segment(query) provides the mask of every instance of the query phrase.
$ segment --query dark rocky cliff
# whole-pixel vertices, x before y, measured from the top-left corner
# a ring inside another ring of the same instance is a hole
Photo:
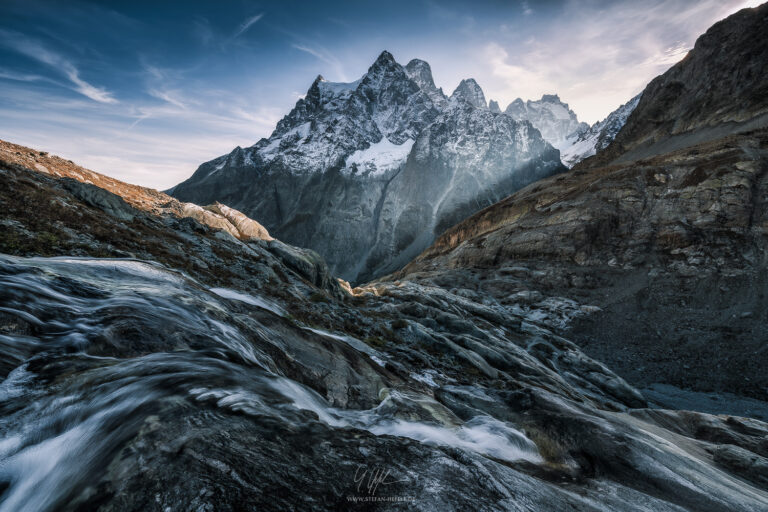
[[[644,158],[719,138],[731,133],[768,127],[768,75],[764,72],[768,58],[768,38],[763,36],[768,26],[768,5],[764,4],[756,8],[744,9],[713,26],[697,39],[694,47],[684,59],[647,85],[637,106],[612,144],[598,155],[579,164],[581,168],[592,167],[616,161],[628,161]]]
[[[712,27],[683,61],[650,83],[620,134],[606,150],[576,166],[574,171],[535,183],[450,229],[396,277],[467,287],[522,308],[546,303],[548,297],[564,298],[601,309],[596,314],[580,316],[564,327],[591,355],[607,361],[638,386],[669,384],[705,392],[734,392],[765,400],[768,378],[762,369],[768,364],[765,298],[768,230],[768,129],[746,131],[750,121],[761,116],[768,97],[764,90],[765,40],[763,35],[768,6],[742,11]],[[664,147],[673,147],[686,136],[686,148],[664,153]],[[668,84],[681,84],[680,94],[667,94]],[[712,141],[692,144],[704,131]],[[646,150],[658,155],[638,160],[637,155]]]

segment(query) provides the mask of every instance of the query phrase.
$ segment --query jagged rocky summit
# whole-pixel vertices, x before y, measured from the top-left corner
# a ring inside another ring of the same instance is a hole
[[[336,274],[348,280],[361,281],[401,267],[428,246],[442,231],[483,207],[492,204],[529,183],[564,170],[557,152],[529,122],[500,114],[497,108],[489,109],[481,87],[472,79],[463,80],[449,98],[435,86],[428,63],[415,59],[403,67],[387,52],[382,53],[363,77],[353,83],[333,83],[317,77],[302,100],[278,124],[272,135],[248,148],[236,148],[233,152],[201,165],[192,177],[168,191],[177,198],[201,204],[223,202],[258,220],[279,239],[315,250],[324,257]]]
[[[569,168],[584,159],[607,147],[614,139],[639,101],[639,94],[601,120],[591,126],[578,120],[576,113],[555,94],[544,94],[540,100],[524,102],[520,97],[509,104],[504,113],[518,120],[526,120],[539,130],[543,138],[561,152],[561,162]],[[490,107],[498,109],[498,103],[491,101],[496,107]]]
[[[520,120],[528,120],[540,131],[543,137],[555,147],[561,150],[569,146],[574,136],[588,130],[590,125],[578,121],[576,114],[570,109],[568,104],[562,102],[557,94],[544,94],[540,100],[534,101],[529,100],[525,102],[518,98],[508,105],[504,112],[515,119]]]

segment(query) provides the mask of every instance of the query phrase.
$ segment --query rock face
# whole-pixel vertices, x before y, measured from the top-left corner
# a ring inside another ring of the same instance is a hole
[[[761,36],[768,22],[768,6],[764,4],[752,9],[745,9],[714,25],[697,40],[694,47],[685,58],[665,73],[650,82],[643,92],[640,100],[613,144],[594,158],[584,163],[586,167],[618,161],[628,161],[651,156],[719,138],[730,133],[768,127],[768,77],[764,71],[765,63],[768,59],[768,40]]]
[[[436,87],[432,77],[431,68],[427,62],[419,59],[413,59],[406,65],[405,70],[409,78],[417,84],[421,91],[425,92],[429,97],[434,105],[438,107],[444,106],[446,102],[446,97],[441,88]]]
[[[168,191],[176,197],[204,205],[218,200],[256,218],[279,239],[315,250],[329,262],[333,271],[345,279],[361,281],[398,268],[429,245],[441,230],[535,180],[563,170],[556,151],[527,122],[519,122],[489,111],[481,89],[473,79],[463,80],[449,99],[435,87],[428,63],[416,59],[403,68],[385,51],[360,80],[349,84],[331,83],[318,77],[292,111],[280,121],[272,135],[249,148],[236,148],[234,152],[201,165],[191,178]]]
[[[191,217],[201,223],[227,232],[236,238],[243,240],[273,240],[268,232],[262,225],[246,216],[240,212],[218,202],[211,205],[201,207],[192,203],[182,203],[182,217]]]
[[[435,243],[396,277],[435,285],[465,287],[481,295],[490,295],[525,312],[550,304],[549,312],[534,314],[551,324],[566,315],[570,319],[559,326],[591,355],[606,361],[636,386],[662,383],[700,392],[732,392],[765,401],[768,378],[763,370],[768,363],[765,297],[768,230],[768,129],[744,131],[751,121],[763,114],[765,74],[753,72],[764,64],[766,42],[763,34],[768,6],[738,12],[709,30],[685,59],[649,84],[623,129],[608,148],[577,165],[573,171],[535,183],[446,231]],[[692,141],[705,132],[721,138],[635,161],[638,150],[655,152],[684,140]],[[714,83],[726,71],[744,79],[726,90]],[[669,95],[669,84],[673,84],[689,93]],[[583,315],[583,306],[598,307],[593,314]],[[614,164],[589,167],[609,159]]]
[[[615,138],[626,122],[629,116],[636,107],[640,99],[640,93],[625,104],[621,106],[610,114],[603,120],[595,123],[585,131],[577,133],[576,137],[570,137],[571,145],[561,148],[561,160],[566,166],[570,167],[606,148]]]
[[[544,94],[540,100],[533,101],[529,100],[525,102],[519,98],[508,105],[503,113],[517,120],[527,120],[539,131],[544,139],[561,151],[572,144],[573,139],[590,128],[588,124],[578,121],[576,114],[569,108],[568,104],[562,102],[557,94],[549,95]]]
[[[63,178],[62,182],[65,188],[80,200],[90,205],[98,208],[118,219],[129,222],[133,220],[135,216],[133,208],[118,195],[91,184],[81,182],[71,178]]]
[[[131,225],[70,193],[50,159],[45,173],[0,159],[0,200],[4,206],[0,242],[0,256],[0,430],[5,434],[0,457],[0,509],[45,511],[234,510],[340,510],[369,506],[382,510],[676,511],[765,512],[768,501],[765,472],[767,424],[753,419],[647,408],[643,394],[556,332],[561,319],[598,313],[587,305],[522,290],[515,295],[524,308],[472,290],[446,272],[444,287],[414,282],[382,282],[352,290],[333,280],[319,255],[275,241],[238,239],[193,218],[138,208]],[[456,102],[453,119],[492,113]],[[113,189],[140,196],[131,186],[112,181]],[[524,268],[506,266],[504,276],[525,276]],[[222,217],[232,217],[222,205],[213,205]]]
[[[451,97],[452,100],[461,100],[476,108],[481,109],[488,108],[483,91],[474,79],[463,79],[453,93]]]

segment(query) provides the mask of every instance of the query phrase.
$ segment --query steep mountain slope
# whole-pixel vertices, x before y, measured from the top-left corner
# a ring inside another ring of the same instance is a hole
[[[571,145],[561,148],[561,160],[567,167],[572,167],[577,163],[608,147],[625,124],[629,116],[636,107],[640,99],[640,93],[611,113],[603,120],[597,122],[586,130],[568,139]]]
[[[569,108],[568,104],[562,102],[557,94],[551,95],[544,94],[540,100],[523,102],[519,97],[508,105],[504,113],[517,120],[526,120],[539,130],[545,140],[561,151],[571,145],[573,138],[590,128],[588,124],[578,121],[576,114]]]
[[[765,64],[768,60],[768,39],[762,36],[768,25],[768,6],[764,4],[753,9],[745,9],[714,25],[697,40],[694,47],[685,58],[665,73],[650,82],[643,92],[640,100],[613,144],[590,161],[584,162],[584,166],[604,165],[614,161],[628,161],[651,156],[715,139],[731,133],[746,131],[768,126],[768,77],[765,72]]]
[[[765,74],[754,72],[764,66],[766,6],[757,8],[743,10],[711,28],[683,61],[650,83],[624,128],[606,150],[577,165],[573,171],[535,183],[446,231],[436,243],[398,274],[398,278],[473,290],[524,310],[559,301],[548,315],[555,320],[568,312],[573,320],[560,324],[589,354],[605,360],[636,385],[650,386],[661,383],[700,391],[735,392],[765,401],[768,378],[763,370],[768,363],[765,299],[768,227],[768,129],[744,132],[751,119],[763,114]],[[655,152],[678,143],[681,131],[691,141],[703,134],[721,134],[718,139],[630,163],[642,148]],[[726,90],[712,81],[724,72],[749,79]],[[679,87],[691,93],[671,96],[665,84],[679,83]],[[581,315],[581,306],[599,307],[599,311],[588,316]],[[652,105],[666,107],[647,118]],[[588,166],[608,160],[617,162],[608,166]],[[701,407],[694,395],[688,407]],[[679,121],[673,122],[666,112],[673,112]]]
[[[5,435],[0,456],[0,509],[48,511],[239,510],[338,510],[374,506],[381,510],[679,511],[750,512],[767,510],[768,492],[764,474],[768,425],[756,420],[678,411],[645,409],[645,398],[602,364],[584,355],[576,345],[553,333],[544,308],[520,312],[463,289],[385,282],[355,290],[341,290],[333,280],[317,278],[325,266],[299,249],[265,239],[241,240],[191,219],[125,206],[135,215],[128,221],[119,210],[72,195],[67,184],[102,178],[125,198],[94,186],[124,203],[145,192],[26,148],[14,147],[32,168],[0,157],[0,201],[3,207],[2,249],[19,255],[0,255],[0,429]],[[82,173],[73,179],[58,176],[66,171]],[[453,109],[473,109],[469,104],[455,103]],[[39,251],[66,257],[40,258]]]
[[[271,137],[201,165],[192,177],[169,191],[174,197],[199,203],[223,202],[259,220],[280,239],[316,250],[328,261],[334,272],[347,279],[361,281],[399,267],[429,245],[443,229],[532,181],[563,170],[556,151],[527,122],[517,122],[489,111],[481,88],[471,79],[462,81],[449,99],[434,85],[428,63],[416,59],[403,68],[385,51],[360,80],[348,84],[328,83],[319,76],[290,113],[280,121]]]

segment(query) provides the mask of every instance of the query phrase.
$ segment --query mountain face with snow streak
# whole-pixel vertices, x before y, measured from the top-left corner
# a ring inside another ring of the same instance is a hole
[[[582,160],[591,156],[604,149],[614,140],[618,133],[625,124],[629,116],[636,107],[641,97],[642,92],[611,113],[603,120],[596,122],[586,131],[576,134],[570,138],[572,141],[571,145],[561,148],[561,161],[569,168]]]
[[[579,121],[575,113],[569,108],[568,104],[562,102],[557,94],[549,95],[544,94],[540,100],[533,101],[529,100],[525,102],[518,98],[508,105],[504,112],[517,120],[526,120],[539,130],[543,138],[555,147],[561,150],[569,146],[576,135],[589,129],[589,125]]]
[[[280,240],[317,251],[327,260],[333,273],[356,283],[395,270],[426,248],[446,228],[533,181],[563,170],[558,153],[530,123],[490,111],[480,86],[472,79],[464,80],[449,98],[435,86],[428,63],[416,59],[402,67],[387,51],[381,54],[363,77],[353,83],[331,83],[318,76],[306,94],[278,124],[271,136],[247,148],[236,148],[231,153],[202,164],[192,177],[170,190],[173,196],[204,204],[221,201],[258,220]]]

